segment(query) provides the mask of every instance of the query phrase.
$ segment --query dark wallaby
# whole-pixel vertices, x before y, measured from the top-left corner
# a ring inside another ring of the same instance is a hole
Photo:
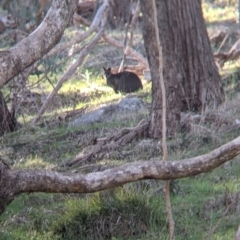
[[[125,71],[115,74],[111,73],[111,68],[107,68],[107,69],[103,67],[103,68],[107,82],[107,85],[114,89],[115,93],[121,92],[125,93],[129,93],[134,92],[138,90],[144,88],[140,79],[135,73],[131,72]]]

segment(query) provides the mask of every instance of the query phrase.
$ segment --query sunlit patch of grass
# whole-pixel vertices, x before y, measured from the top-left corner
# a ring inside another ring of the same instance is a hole
[[[17,229],[13,229],[10,231],[2,232],[4,233],[0,232],[1,236],[1,240],[16,240],[14,239],[21,240],[27,240],[25,239],[34,240],[59,240],[59,238],[54,236],[53,233],[49,232],[39,232],[35,230],[30,230],[26,232],[27,231],[23,228],[19,228]]]
[[[202,3],[202,7],[204,18],[205,19],[207,23],[217,22],[221,21],[221,22],[229,20],[234,21],[236,21],[238,17],[237,10],[237,6],[233,5],[228,5],[223,3],[223,6],[219,5],[217,6],[213,4],[207,2],[203,2],[205,3]],[[221,4],[220,2],[219,4]]]
[[[235,226],[236,224],[235,230],[234,228],[228,229],[227,228],[227,227],[221,224],[219,227],[219,229],[220,229],[222,230],[218,233],[213,233],[212,236],[210,236],[211,239],[216,240],[231,240],[235,238],[236,232],[238,228],[238,224],[236,222]],[[229,221],[233,221],[237,219],[229,219]]]
[[[230,72],[236,70],[238,68],[240,68],[240,62],[239,60],[235,60],[233,61],[229,61],[225,63],[223,69],[219,72],[222,73],[226,71]]]
[[[22,159],[16,163],[13,167],[15,168],[13,169],[50,169],[54,167],[55,165],[45,161],[39,157],[37,156],[33,156],[26,159]]]
[[[19,123],[25,125],[23,126],[27,126],[30,122],[31,124],[31,121],[36,117],[33,115],[27,114],[25,115],[19,115],[17,119],[17,120]]]

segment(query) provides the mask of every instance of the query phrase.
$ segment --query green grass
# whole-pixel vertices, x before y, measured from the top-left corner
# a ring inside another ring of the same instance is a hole
[[[143,239],[168,239],[168,230],[162,181],[149,180],[138,183],[128,184],[122,188],[93,194],[84,195],[72,194],[66,195],[37,193],[20,195],[8,206],[4,214],[0,215],[0,231],[2,239]],[[237,229],[238,215],[232,210],[224,215],[226,208],[224,201],[220,201],[226,194],[235,194],[239,192],[240,181],[238,175],[240,168],[237,163],[233,162],[233,166],[226,170],[219,168],[211,172],[194,177],[174,181],[171,198],[176,229],[176,239],[232,239]],[[100,136],[112,129],[119,129],[130,125],[135,126],[139,120],[130,120],[129,121],[108,123],[99,123],[82,128],[68,128],[64,125],[51,128],[27,127],[3,137],[2,142],[7,146],[14,149],[10,153],[15,157],[9,159],[18,159],[12,165],[14,169],[38,168],[47,169],[55,168],[63,161],[74,156],[86,146],[94,136]],[[170,151],[169,159],[175,159],[195,156],[206,153],[220,144],[210,136],[184,136],[184,141],[191,143],[176,150]],[[74,170],[84,173],[90,171],[98,166],[118,166],[127,160],[117,160],[117,154],[115,158],[105,159],[95,164],[86,164]],[[222,139],[221,144],[230,140],[239,133],[235,132],[228,135],[217,136]],[[134,153],[127,158],[133,162],[139,155],[143,156],[144,152]],[[122,148],[128,151],[134,149],[134,143]],[[181,139],[181,134],[175,139]],[[211,233],[215,226],[218,227]],[[213,204],[219,200],[219,204]],[[67,171],[63,167],[62,171]]]
[[[223,0],[224,1],[216,1],[213,3],[209,3],[208,1],[204,1],[202,4],[202,8],[204,16],[205,19],[207,23],[221,22],[228,21],[237,21],[238,17],[237,6],[237,1],[233,1],[235,2],[233,4],[229,4],[227,1]]]
[[[127,191],[124,189],[118,189],[108,192],[97,193],[89,195],[84,198],[79,198],[75,200],[69,199],[66,203],[66,214],[63,216],[59,216],[58,220],[54,224],[55,233],[61,235],[62,239],[110,239],[114,238],[123,239],[127,239],[135,235],[137,238],[143,234],[145,234],[149,227],[147,219],[150,214],[151,210],[147,207],[146,202],[141,196],[132,191]]]
[[[37,239],[41,240],[50,239],[56,240],[67,239],[109,239],[113,240],[132,239],[146,240],[168,239],[168,225],[165,206],[163,181],[145,180],[140,182],[123,185],[123,187],[92,194],[52,194],[38,193],[22,194],[15,198],[0,217],[0,239],[8,240],[17,239]],[[56,120],[58,116],[63,117],[66,111],[87,107],[87,111],[97,108],[103,104],[116,102],[126,96],[122,94],[115,94],[111,88],[107,87],[105,81],[101,78],[99,69],[89,68],[84,67],[62,86],[55,103],[49,107],[40,124],[34,128],[29,124],[36,112],[26,112],[17,119],[24,126],[17,131],[6,135],[0,138],[0,157],[6,160],[15,170],[22,169],[56,169],[62,172],[71,171],[83,174],[121,165],[127,162],[159,156],[161,152],[157,150],[158,142],[154,142],[154,147],[143,150],[136,150],[137,140],[113,152],[109,151],[108,155],[100,161],[90,163],[86,162],[70,169],[58,166],[63,162],[74,157],[81,151],[89,146],[94,138],[102,138],[115,133],[122,128],[135,126],[145,117],[141,115],[106,123],[97,123],[80,127],[68,128],[66,122]],[[238,157],[225,167],[220,167],[208,173],[171,182],[171,200],[175,225],[176,240],[195,239],[214,239],[218,240],[233,239],[238,227],[240,220],[238,207],[239,203],[233,201],[240,191],[239,164]],[[212,131],[211,133],[177,134],[168,144],[176,146],[169,149],[169,159],[182,159],[204,154],[240,135],[238,130],[226,132],[216,132],[213,126],[203,123],[202,126]],[[206,1],[202,4],[206,22],[211,23],[236,19],[236,5],[223,1],[216,1],[212,5]],[[55,72],[47,74],[50,80],[54,85],[72,60],[72,58],[57,69],[54,64],[60,64],[62,60],[56,59],[42,63],[39,68],[48,67]],[[32,75],[28,83],[33,85],[31,90],[48,95],[53,89],[52,85],[47,81],[36,84],[39,80],[37,76]],[[223,84],[231,101],[236,97],[238,83],[237,77],[233,75]],[[133,95],[139,96],[147,104],[151,103],[151,84],[145,84],[143,90]],[[224,69],[232,73],[235,66],[233,62],[226,65]],[[3,90],[4,96],[8,95],[7,85]],[[234,117],[238,118],[239,108],[233,113]],[[225,9],[218,4],[226,4]],[[98,49],[94,49],[93,59]],[[121,153],[129,153],[121,157]]]

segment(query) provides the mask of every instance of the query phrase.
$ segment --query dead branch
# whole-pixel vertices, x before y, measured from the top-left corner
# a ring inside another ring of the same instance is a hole
[[[87,26],[90,26],[91,25],[90,22],[83,17],[79,15],[75,12],[73,16],[73,20],[75,23],[75,25],[80,24]]]
[[[74,74],[77,69],[82,63],[84,59],[92,48],[99,40],[103,34],[104,31],[107,18],[107,13],[109,6],[109,0],[105,0],[103,4],[99,9],[98,13],[97,13],[95,18],[93,21],[93,26],[98,26],[102,25],[99,31],[94,37],[91,42],[88,43],[82,50],[78,58],[69,68],[62,76],[57,83],[54,89],[50,94],[40,109],[37,115],[34,119],[32,123],[33,124],[35,124],[46,110],[49,104],[58,91],[61,87],[63,83],[69,79]]]
[[[100,141],[99,140],[96,146],[95,146],[93,150],[86,154],[80,154],[73,159],[69,161],[68,161],[63,165],[70,167],[74,165],[88,161],[91,161],[97,154],[107,152],[110,150],[114,150],[125,145],[130,142],[138,136],[139,137],[148,134],[145,132],[147,132],[149,125],[149,121],[147,120],[142,120],[136,127],[123,129],[118,133],[115,135]]]
[[[84,58],[87,54],[88,53],[87,49],[89,49],[94,45],[92,41],[92,45],[87,45],[84,50],[82,50],[81,54],[77,60],[69,69],[59,80],[55,88],[51,94],[48,97],[46,101],[43,105],[34,119],[32,123],[33,124],[35,124],[46,110],[51,100],[55,95],[61,87],[64,82],[69,79],[76,70],[77,68],[82,62]],[[91,25],[91,32],[96,30],[100,28],[98,27],[103,24],[99,22],[103,21],[101,13],[102,14],[107,10],[103,10],[107,7],[103,4],[102,6],[98,11]],[[140,65],[136,67],[148,68],[148,64],[145,58],[141,55],[131,48],[127,48],[127,54],[129,54],[134,58],[139,61]],[[115,46],[120,48],[124,48],[123,44],[112,38],[103,33],[103,37],[106,41]],[[62,46],[57,49],[53,50],[54,52],[55,53],[59,51],[64,49],[64,47],[69,46],[67,43],[66,45]],[[80,36],[79,35],[71,41],[71,44],[76,41],[79,40]],[[53,52],[49,54],[52,56]],[[88,35],[87,33],[84,37]],[[95,35],[97,36],[95,37],[99,36],[101,35]],[[106,19],[106,14],[105,17]]]
[[[148,63],[146,59],[140,54],[133,49],[132,48],[128,48],[126,52],[127,55],[130,55],[139,62],[139,64],[144,66],[144,68],[149,68],[148,65]],[[104,33],[103,38],[105,41],[114,46],[118,48],[124,49],[124,45],[120,42]]]
[[[237,60],[239,58],[240,54],[240,39],[238,39],[228,52],[224,53],[220,53],[214,54],[214,58],[216,58],[219,62],[220,67],[223,67],[225,63],[225,62],[230,61]]]
[[[75,7],[75,1],[63,0],[65,1],[55,0],[52,3],[52,5],[43,21],[35,31],[7,51],[0,51],[0,87],[12,79],[12,78],[39,59],[54,46],[60,39],[67,25]]]
[[[121,63],[119,67],[118,73],[123,71],[125,61],[126,57],[127,49],[130,47],[132,47],[133,37],[133,32],[136,24],[135,24],[140,11],[140,1],[138,1],[137,4],[136,8],[133,15],[130,25],[130,38],[128,42],[127,44],[128,33],[129,23],[129,21],[128,20],[128,24],[126,28],[126,32],[125,36],[124,45],[123,58]]]
[[[126,52],[127,55],[130,55],[139,62],[139,65],[144,69],[149,68],[147,60],[140,54],[130,47],[129,46]],[[124,49],[124,44],[104,33],[103,38],[106,42],[118,48]],[[81,23],[86,26],[88,26],[91,24],[88,21],[80,16],[78,17],[81,18]],[[77,19],[77,16],[76,17]]]
[[[93,33],[96,31],[98,31],[101,20],[101,15],[96,15],[95,18],[97,17],[97,20],[91,23],[90,23],[86,20],[80,16],[75,13],[74,12],[73,18],[75,22],[78,22],[86,26],[91,27],[85,32],[78,32],[74,38],[73,38],[69,41],[65,43],[62,43],[58,45],[43,57],[47,58],[64,50],[72,46],[77,43],[81,42],[82,41],[88,37]]]
[[[129,46],[127,47],[132,47],[133,45],[133,33],[136,26],[136,22],[138,18],[140,11],[140,1],[138,0],[136,8],[134,14],[132,18],[130,31],[130,35]]]
[[[217,51],[217,55],[218,54],[225,43],[229,36],[229,34],[227,34],[224,38]]]
[[[223,43],[223,40],[227,34],[227,31],[224,29],[220,29],[219,31],[212,33],[214,34],[209,37],[210,39],[211,45],[212,43],[215,47],[218,46],[222,41]]]
[[[140,161],[132,163],[128,163],[122,166],[99,172],[95,172],[87,174],[61,173],[60,172],[43,170],[11,170],[4,162],[0,160],[0,213],[2,213],[7,205],[18,195],[22,193],[31,192],[62,193],[87,193],[99,191],[124,185],[124,184],[145,179],[150,179],[169,180],[187,177],[210,171],[237,156],[240,152],[240,136],[224,145],[206,154],[192,158],[175,161],[159,161],[159,158],[148,161]]]

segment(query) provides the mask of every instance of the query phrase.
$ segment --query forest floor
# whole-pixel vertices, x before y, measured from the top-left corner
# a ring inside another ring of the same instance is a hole
[[[159,140],[147,139],[137,139],[116,150],[100,156],[96,156],[93,161],[80,163],[75,166],[67,167],[62,164],[80,154],[89,151],[94,139],[107,137],[119,131],[124,127],[135,127],[143,117],[142,115],[128,116],[120,121],[110,121],[95,123],[81,127],[69,128],[69,122],[77,116],[98,108],[105,104],[118,102],[124,98],[133,96],[141,99],[148,110],[147,115],[151,105],[151,84],[143,80],[144,89],[136,93],[125,95],[120,93],[116,95],[113,90],[107,86],[101,75],[102,66],[114,57],[114,64],[120,64],[122,53],[112,47],[102,44],[93,50],[84,65],[62,88],[38,124],[34,127],[30,124],[41,104],[41,100],[53,89],[51,84],[55,84],[70,62],[55,70],[49,77],[51,81],[46,81],[43,74],[39,76],[31,75],[28,82],[32,92],[36,92],[38,101],[21,103],[18,120],[21,125],[17,131],[0,137],[0,156],[14,169],[36,169],[57,170],[62,172],[83,173],[95,172],[121,165],[127,162],[142,160],[147,160],[154,157],[161,159],[161,147]],[[166,215],[164,193],[164,181],[145,180],[139,182],[128,184],[115,189],[89,194],[53,194],[37,193],[21,194],[9,205],[0,217],[0,240],[29,239],[37,239],[42,240],[49,239],[119,239],[168,239],[168,224]],[[227,240],[233,239],[240,223],[240,155],[228,163],[210,172],[187,178],[171,181],[171,200],[175,225],[175,238],[181,240],[190,239],[206,239]],[[179,133],[168,141],[169,161],[188,158],[204,154],[230,141],[239,136],[240,128],[221,123],[223,119],[229,119],[233,121],[240,121],[240,80],[238,72],[239,62],[235,61],[224,66],[220,73],[224,82],[226,97],[226,103],[216,112],[205,111],[202,115],[202,119],[191,132]],[[236,22],[237,8],[229,1],[219,1],[214,3],[204,2],[203,9],[210,35],[217,29],[223,26],[228,28],[228,22]],[[216,114],[220,117],[219,121],[203,121],[208,114]],[[135,44],[136,50],[142,51],[142,41],[140,36]],[[230,49],[233,40],[230,39],[224,47],[225,51]],[[224,24],[219,23],[216,28],[216,23],[222,15]],[[41,66],[49,66],[52,62],[43,62]],[[3,92],[7,96],[9,89],[7,85]],[[233,31],[237,32],[237,23]],[[51,59],[57,64],[58,59]]]

